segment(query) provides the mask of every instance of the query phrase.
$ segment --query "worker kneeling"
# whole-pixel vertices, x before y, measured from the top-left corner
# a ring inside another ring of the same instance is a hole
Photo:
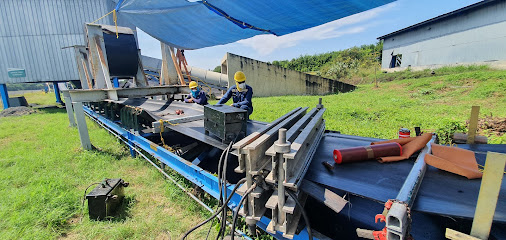
[[[236,85],[229,88],[228,90],[218,103],[219,104],[224,104],[231,98],[234,100],[231,106],[246,110],[247,110],[249,116],[253,112],[252,99],[253,93],[253,89],[245,83],[246,77],[243,72],[239,71],[235,73],[234,78],[236,82]]]
[[[183,100],[187,103],[196,103],[201,105],[205,105],[208,104],[207,96],[206,96],[205,92],[201,91],[198,85],[195,81],[191,81],[189,84],[189,87],[191,91],[190,94]]]

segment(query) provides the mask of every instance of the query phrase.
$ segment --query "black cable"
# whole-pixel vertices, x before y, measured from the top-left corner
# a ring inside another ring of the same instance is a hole
[[[227,194],[227,177],[226,179],[227,173],[227,166],[229,153],[232,146],[235,141],[235,140],[230,142],[229,146],[225,155],[222,172],[222,180],[223,194],[223,198],[226,198]],[[226,207],[222,212],[222,216],[220,230],[220,234],[218,234],[216,240],[217,240],[221,237],[222,238],[224,238],[226,230],[226,222],[228,209]]]
[[[234,195],[234,194],[240,186],[240,185],[246,181],[246,179],[244,178],[240,180],[239,181],[234,187],[234,188],[229,196],[225,201],[223,206],[215,212],[212,216],[205,220],[186,232],[181,239],[185,239],[190,233],[194,231],[200,227],[204,225],[213,219],[226,207],[228,203]]]
[[[93,183],[91,184],[85,189],[82,201],[82,208],[81,206],[82,210],[84,207],[84,203],[86,199],[86,194],[88,189],[92,186],[97,185],[102,183]]]
[[[245,200],[251,192],[255,189],[257,184],[256,185],[256,181],[245,193],[242,197],[238,205],[237,209],[238,210],[234,212],[232,225],[231,228],[231,240],[234,240],[235,233],[235,229],[238,217],[238,213]]]
[[[308,217],[304,209],[304,208],[300,203],[294,193],[293,194],[290,190],[286,189],[285,191],[296,203],[300,208],[301,210],[301,212],[305,221],[307,229],[309,240],[312,240],[313,238],[311,229]]]
[[[226,169],[226,164],[228,156],[228,153],[233,143],[234,142],[230,142],[230,143],[227,147],[222,153],[219,160],[217,174],[218,172],[218,176],[219,196],[219,200],[217,208],[221,207],[222,204],[226,197],[226,192],[224,195],[223,192],[223,185],[225,181],[223,179],[223,173],[222,168]],[[217,235],[217,240],[221,234],[222,236],[223,226],[223,220],[220,225],[220,227],[219,231]],[[208,232],[209,233],[211,228],[212,228],[212,223]],[[225,163],[223,163],[223,160],[225,160]],[[208,235],[206,238],[207,239]]]

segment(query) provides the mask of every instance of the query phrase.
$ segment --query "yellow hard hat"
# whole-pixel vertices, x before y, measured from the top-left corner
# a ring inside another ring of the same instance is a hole
[[[235,81],[238,82],[243,82],[247,79],[246,78],[245,74],[241,71],[237,71],[234,76]]]
[[[189,87],[190,89],[198,87],[198,86],[197,82],[193,81],[192,80],[189,84]]]

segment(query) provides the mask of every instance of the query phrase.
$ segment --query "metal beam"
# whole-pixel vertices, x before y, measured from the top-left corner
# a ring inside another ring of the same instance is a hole
[[[58,84],[58,82],[53,82],[53,87],[55,95],[56,101],[56,103],[62,104],[63,103],[60,96],[60,90]]]
[[[64,96],[65,104],[66,109],[69,121],[69,126],[71,127],[75,127],[76,125],[75,119],[74,117],[74,113],[72,105],[72,101],[70,95],[68,91],[62,91]]]
[[[6,85],[7,84],[0,84],[0,94],[2,98],[3,108],[4,109],[6,109],[10,107],[9,102],[8,91]]]
[[[157,87],[135,88],[107,89],[99,89],[77,90],[73,90],[69,91],[71,98],[73,102],[93,102],[102,101],[107,99],[118,100],[116,98],[132,98],[150,96],[171,94],[182,93],[187,93],[187,87],[183,86],[155,86]]]
[[[85,150],[91,150],[92,148],[89,136],[85,117],[82,102],[75,102],[73,104],[77,121],[77,124],[80,138],[82,147]]]

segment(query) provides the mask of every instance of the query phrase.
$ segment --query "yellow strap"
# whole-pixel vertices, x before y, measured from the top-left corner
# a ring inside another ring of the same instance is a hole
[[[113,15],[113,20],[115,24],[116,32],[116,37],[119,38],[118,28],[117,23],[117,16],[116,9],[113,10],[101,17],[91,23],[91,24],[95,23],[100,20],[112,13]]]

